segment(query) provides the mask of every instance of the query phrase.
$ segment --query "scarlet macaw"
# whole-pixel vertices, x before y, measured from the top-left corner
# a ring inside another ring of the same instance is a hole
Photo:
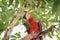
[[[23,17],[30,26],[31,27],[27,28],[27,30],[29,33],[34,32],[40,29],[40,24],[39,26],[38,22],[36,22],[32,16],[28,11],[24,11],[24,15],[25,13],[24,17]]]

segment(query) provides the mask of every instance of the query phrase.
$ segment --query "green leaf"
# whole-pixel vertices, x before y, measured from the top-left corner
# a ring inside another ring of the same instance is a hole
[[[12,40],[15,40],[21,37],[20,34],[20,32],[16,33],[16,34],[11,36]]]
[[[2,0],[2,2],[6,7],[7,3],[6,0]]]
[[[14,39],[16,38],[16,35],[14,35],[10,36]]]
[[[60,16],[60,3],[57,7],[56,12],[57,16]]]
[[[14,0],[9,0],[9,5],[8,6],[12,5],[13,1]]]
[[[2,8],[2,12],[3,12],[7,11],[7,6],[6,6],[2,4],[0,7]]]
[[[55,14],[57,8],[60,3],[60,0],[56,0],[53,5],[52,10],[52,14]]]
[[[18,7],[19,1],[20,0],[15,0],[15,8]]]
[[[53,36],[51,32],[47,35],[51,38],[53,38]]]
[[[13,40],[17,40],[15,39],[10,39]]]
[[[2,40],[1,37],[0,40]]]

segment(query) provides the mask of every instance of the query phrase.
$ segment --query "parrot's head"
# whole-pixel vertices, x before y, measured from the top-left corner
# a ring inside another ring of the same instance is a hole
[[[23,14],[24,14],[23,18],[28,19],[30,17],[30,13],[28,11],[24,11]]]

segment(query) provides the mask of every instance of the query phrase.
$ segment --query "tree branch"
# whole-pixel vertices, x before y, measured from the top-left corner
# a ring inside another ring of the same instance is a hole
[[[38,36],[41,36],[47,33],[52,31],[53,27],[54,29],[56,25],[52,25],[51,27],[46,30],[45,30],[38,34]]]
[[[17,22],[21,15],[16,12],[16,16],[15,14],[14,17],[10,23],[10,24],[7,29],[2,40],[9,40],[9,37],[11,33],[13,28]]]
[[[46,30],[45,30],[40,33],[41,32],[37,32],[29,34],[25,37],[20,40],[31,40],[32,39],[33,40],[39,38],[39,39],[44,35],[49,32],[51,32],[53,28],[55,28],[56,25],[52,25],[51,27]],[[42,40],[42,39],[41,38],[41,40]]]
[[[15,25],[19,19],[21,15],[23,18],[23,14],[22,14],[24,10],[25,6],[25,5],[24,3],[21,7],[23,8],[18,9],[20,10],[21,9],[22,13],[20,15],[17,11],[19,10],[16,11],[15,14],[8,27],[6,30],[6,31],[2,40],[9,40],[10,35]]]

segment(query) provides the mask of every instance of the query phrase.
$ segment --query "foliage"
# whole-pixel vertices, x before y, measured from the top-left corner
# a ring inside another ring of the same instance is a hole
[[[6,29],[13,17],[16,10],[18,10],[19,13],[21,13],[21,8],[22,10],[23,6],[25,7],[24,10],[31,10],[29,11],[37,22],[38,18],[42,19],[40,20],[43,21],[43,30],[47,29],[48,28],[52,25],[57,21],[60,20],[60,0],[0,0],[0,33],[4,32],[2,31]],[[59,28],[60,26],[57,26],[59,27],[55,29],[57,30],[53,30],[53,32],[47,34],[47,35],[51,37],[55,35],[52,33],[55,31],[56,31],[57,35],[54,36],[60,36],[59,35],[60,32],[59,31],[60,29]],[[57,38],[60,39],[60,37]]]
[[[20,34],[20,32],[16,33],[16,34],[11,36],[12,39],[10,40],[15,40],[21,37]]]
[[[2,40],[1,37],[0,40]]]

